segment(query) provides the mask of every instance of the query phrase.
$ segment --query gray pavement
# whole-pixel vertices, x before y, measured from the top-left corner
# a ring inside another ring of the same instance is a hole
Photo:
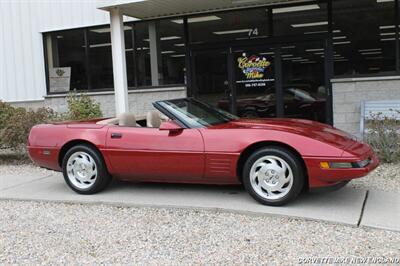
[[[397,193],[391,192],[373,191],[369,191],[363,214],[360,225],[363,226],[398,231],[400,231],[400,195]]]
[[[276,215],[318,220],[357,226],[361,222],[361,226],[366,226],[400,231],[399,222],[399,215],[400,195],[395,193],[377,192],[370,192],[363,212],[367,192],[349,187],[333,192],[316,194],[310,193],[302,195],[295,201],[283,207],[272,207],[264,206],[256,202],[239,186],[220,186],[198,185],[164,184],[113,182],[110,187],[103,192],[95,195],[79,195],[69,189],[65,183],[61,174],[55,172],[50,175],[38,175],[24,178],[20,176],[0,175],[0,199],[29,200],[37,200],[84,203],[98,203],[122,206],[143,206],[204,209],[220,210],[261,215]]]

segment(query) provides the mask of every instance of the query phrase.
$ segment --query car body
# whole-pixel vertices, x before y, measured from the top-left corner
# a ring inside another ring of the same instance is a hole
[[[62,164],[68,151],[78,145],[85,145],[98,153],[101,158],[98,164],[104,164],[105,171],[114,178],[127,181],[146,182],[195,183],[210,184],[239,184],[243,182],[243,173],[247,160],[258,150],[267,147],[275,147],[288,152],[298,161],[297,165],[303,169],[304,181],[301,189],[318,188],[338,185],[355,178],[362,177],[377,167],[379,162],[370,146],[329,125],[307,120],[273,118],[269,119],[241,119],[193,99],[189,98],[155,102],[154,106],[167,117],[158,128],[146,127],[143,120],[138,119],[136,126],[125,126],[103,123],[104,119],[38,125],[32,128],[28,142],[29,155],[34,162],[43,167],[67,173]],[[218,112],[227,121],[211,121],[208,114],[203,114],[202,108]],[[194,106],[184,107],[185,113],[178,109],[178,103],[182,106],[190,104]],[[195,113],[196,107],[200,110],[196,117],[189,112]]]

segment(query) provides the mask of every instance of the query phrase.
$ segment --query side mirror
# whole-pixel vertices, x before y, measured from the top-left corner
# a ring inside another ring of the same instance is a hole
[[[173,121],[164,121],[166,122],[162,122],[159,128],[159,130],[166,131],[174,132],[178,132],[184,129]]]

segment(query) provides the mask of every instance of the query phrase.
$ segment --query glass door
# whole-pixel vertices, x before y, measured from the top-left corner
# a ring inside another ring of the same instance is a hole
[[[236,110],[236,114],[241,117],[254,118],[276,117],[275,77],[275,61],[274,48],[249,48],[247,49],[234,49],[233,52],[234,64],[235,86],[234,100],[235,100],[234,106]]]
[[[239,117],[259,118],[281,117],[296,118],[300,118],[324,122],[326,121],[327,92],[325,84],[326,79],[324,70],[325,62],[325,50],[322,41],[313,43],[315,42],[280,43],[270,47],[237,49],[233,49],[234,59],[234,64],[235,86],[233,96],[233,105]]]
[[[193,96],[198,99],[212,105],[221,107],[223,109],[231,112],[231,92],[229,84],[228,70],[228,49],[215,49],[209,50],[192,51],[191,61],[192,59],[192,82]]]
[[[324,69],[325,61],[325,50],[322,41],[320,42],[314,42],[287,44],[281,46],[282,70],[283,107],[283,113],[285,117],[294,118],[300,118],[324,122],[326,121],[326,113],[327,91],[325,84],[325,73]]]

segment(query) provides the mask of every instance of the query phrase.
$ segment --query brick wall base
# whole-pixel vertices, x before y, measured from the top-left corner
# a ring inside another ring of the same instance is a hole
[[[333,102],[333,110],[334,126],[357,136],[360,136],[360,124],[361,102],[364,101],[391,100],[400,100],[400,76],[393,76],[389,77],[377,77],[359,78],[337,79],[332,80]]]
[[[156,88],[137,90],[129,91],[128,96],[129,106],[130,112],[131,112],[137,115],[144,115],[149,111],[154,109],[152,105],[154,101],[186,97],[186,87],[169,87],[167,88]],[[100,92],[98,93],[87,93],[91,98],[100,104],[104,117],[111,117],[115,116],[115,97],[113,92]],[[67,108],[66,95],[54,95],[45,97],[44,105],[53,109],[58,112],[66,112]]]

